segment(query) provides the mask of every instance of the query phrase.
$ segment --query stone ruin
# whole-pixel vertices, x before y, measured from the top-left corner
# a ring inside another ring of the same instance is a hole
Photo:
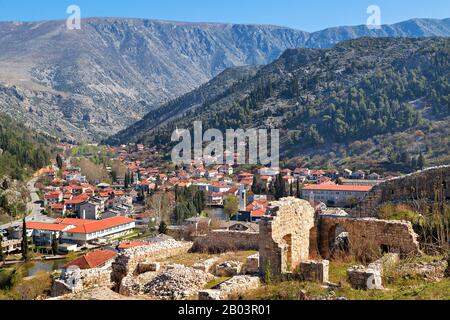
[[[162,266],[158,261],[189,252],[193,247],[193,243],[172,240],[146,246],[125,250],[116,257],[111,267],[101,270],[83,270],[76,278],[76,284],[69,283],[74,278],[67,274],[55,282],[55,294],[61,294],[78,292],[98,287],[112,288],[116,292],[126,296],[134,296],[140,294],[151,294],[164,299],[180,299],[198,293],[200,299],[219,300],[257,288],[260,284],[260,277],[265,275],[269,270],[273,276],[289,275],[296,272],[300,280],[329,284],[329,262],[337,234],[344,232],[348,238],[348,250],[356,244],[369,243],[379,250],[397,253],[398,258],[409,254],[420,254],[417,237],[412,228],[411,223],[402,221],[387,221],[370,218],[356,218],[348,216],[318,214],[309,202],[295,198],[289,197],[270,203],[267,215],[261,219],[257,243],[253,234],[246,234],[245,238],[251,236],[250,246],[259,249],[259,253],[248,257],[246,264],[230,261],[217,265],[218,258],[208,259],[189,268],[182,266]],[[368,267],[356,266],[347,271],[348,281],[352,287],[360,289],[382,289],[381,277],[386,261],[378,261]],[[210,290],[202,290],[208,281],[214,279],[214,275],[232,278]],[[230,235],[226,234],[222,239],[230,239]]]
[[[260,223],[259,248],[261,273],[266,273],[269,268],[272,274],[277,275],[294,271],[299,266],[300,262],[309,260],[310,234],[311,230],[315,227],[315,209],[306,201],[291,197],[282,199],[280,201],[272,202],[269,208],[270,215],[264,216]]]
[[[389,253],[393,252],[405,256],[411,254],[421,254],[417,237],[410,222],[400,221],[388,221],[371,218],[355,218],[347,216],[333,215],[318,215],[312,206],[306,201],[290,197],[273,202],[269,208],[268,215],[263,217],[260,224],[259,247],[259,258],[260,273],[264,275],[269,269],[274,276],[288,274],[300,270],[300,277],[306,280],[324,283],[328,282],[328,261],[323,259],[331,259],[333,247],[339,233],[345,233],[348,238],[347,249],[351,250],[363,244],[369,245],[379,252]],[[378,270],[357,268],[351,272],[349,278],[361,278],[374,277],[378,281],[375,274]],[[318,257],[318,261],[309,260]]]

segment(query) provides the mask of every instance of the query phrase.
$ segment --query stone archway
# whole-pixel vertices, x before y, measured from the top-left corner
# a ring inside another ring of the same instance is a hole
[[[350,250],[350,241],[349,234],[346,228],[343,224],[336,224],[329,229],[327,238],[330,257],[342,257],[349,254]]]

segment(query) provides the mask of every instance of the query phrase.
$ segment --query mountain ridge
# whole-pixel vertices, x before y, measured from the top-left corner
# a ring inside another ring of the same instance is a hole
[[[240,83],[238,88],[217,100],[205,103],[193,111],[187,106],[178,116],[167,123],[153,118],[151,113],[139,122],[139,130],[126,129],[106,141],[111,144],[137,142],[170,147],[171,132],[176,128],[191,129],[193,121],[202,121],[204,129],[215,128],[221,130],[241,128],[276,128],[281,130],[282,155],[289,158],[307,154],[316,155],[326,150],[345,158],[346,153],[357,140],[360,145],[372,139],[377,143],[371,142],[372,152],[384,160],[387,155],[374,147],[391,140],[395,152],[414,146],[415,150],[432,150],[437,157],[441,152],[437,140],[445,138],[450,114],[448,78],[449,74],[450,47],[448,38],[409,39],[405,38],[361,38],[343,42],[330,49],[289,49],[276,61],[260,68],[255,76]],[[405,132],[410,132],[402,140],[411,141],[410,146],[400,146],[399,139],[390,139],[391,135],[400,137]],[[429,140],[426,145],[412,139],[418,131],[422,141]],[[161,110],[170,110],[170,105],[165,105]],[[423,138],[422,133],[430,133],[430,137]]]
[[[64,21],[22,22],[0,22],[0,111],[7,113],[22,122],[26,122],[52,135],[75,141],[98,141],[141,119],[145,114],[174,99],[194,90],[228,68],[237,66],[266,64],[275,60],[287,49],[301,47],[330,47],[347,38],[358,37],[364,34],[364,27],[357,27],[342,29],[336,28],[326,29],[324,38],[315,32],[317,38],[311,38],[311,33],[279,26],[211,23],[179,22],[139,19],[105,18],[89,18],[82,21],[82,28],[79,32],[66,30]],[[400,23],[393,26],[387,26],[380,31],[365,30],[368,34],[387,36],[398,34],[441,34],[450,35],[450,19],[435,20],[431,19]]]

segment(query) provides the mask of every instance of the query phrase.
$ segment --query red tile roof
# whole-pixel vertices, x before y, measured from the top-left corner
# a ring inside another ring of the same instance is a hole
[[[340,185],[326,184],[322,184],[320,185],[305,185],[303,189],[303,190],[312,191],[336,191],[361,192],[369,192],[372,188],[372,186],[360,186]]]
[[[57,223],[69,225],[74,225],[77,227],[70,229],[69,233],[77,233],[84,234],[96,232],[102,230],[108,229],[110,228],[127,224],[134,222],[134,220],[126,217],[120,216],[115,217],[102,220],[94,220],[72,219],[57,219],[56,222]]]
[[[97,250],[99,251],[94,251],[87,254],[78,258],[73,261],[66,264],[63,268],[67,268],[72,266],[76,266],[82,269],[89,269],[103,266],[112,259],[117,256],[117,253],[112,251],[106,250]]]
[[[26,224],[26,228],[30,230],[35,230],[54,231],[64,231],[68,226],[69,225],[55,224],[51,223],[31,222],[27,222]]]

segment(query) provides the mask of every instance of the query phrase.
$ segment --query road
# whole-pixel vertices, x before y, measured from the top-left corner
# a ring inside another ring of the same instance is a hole
[[[37,193],[38,190],[34,187],[39,177],[35,177],[27,182],[27,188],[29,192],[31,200],[27,204],[27,212],[32,212],[27,216],[26,221],[45,222],[53,222],[53,219],[41,214],[43,207],[41,206],[39,197]],[[8,224],[0,225],[0,229],[7,229],[13,227],[22,226],[22,220],[17,220]]]

